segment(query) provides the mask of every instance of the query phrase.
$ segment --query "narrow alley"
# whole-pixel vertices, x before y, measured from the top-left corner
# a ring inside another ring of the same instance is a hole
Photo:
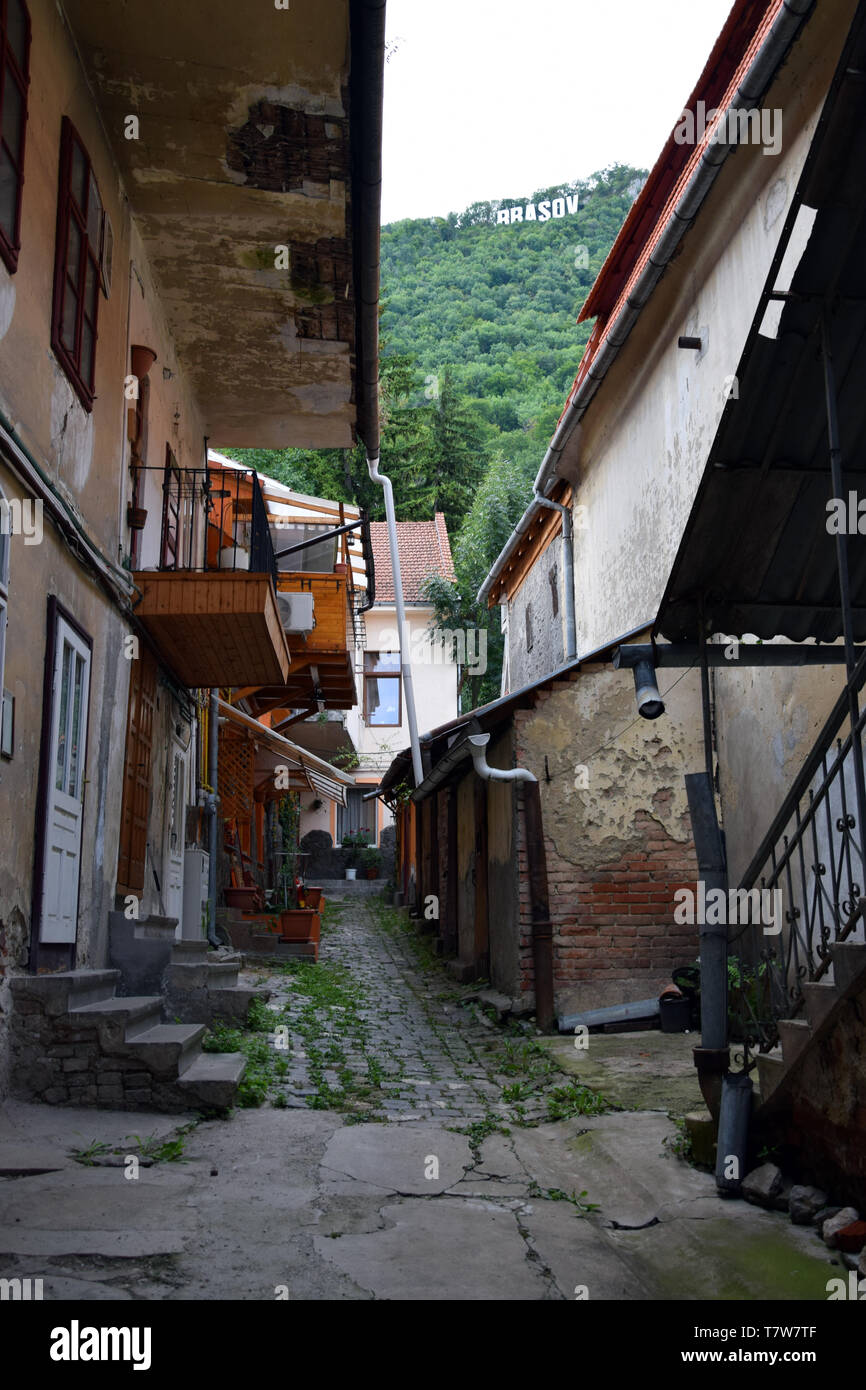
[[[569,1039],[540,1039],[528,1021],[497,1023],[474,987],[455,986],[416,927],[376,895],[328,901],[319,961],[245,972],[249,982],[266,980],[272,995],[244,1031],[212,1028],[209,1046],[243,1047],[249,1061],[240,1106],[228,1118],[209,1119],[9,1103],[0,1122],[0,1250],[9,1276],[44,1278],[46,1297],[82,1300],[232,1299],[590,1300],[820,1298],[835,1269],[814,1229],[793,1226],[785,1215],[719,1197],[712,1176],[683,1162],[676,1152],[678,1128],[663,1108],[627,1109],[585,1086],[561,1057]],[[644,1103],[656,1106],[660,1075],[675,1112],[695,1103],[693,1070],[683,1035],[639,1033],[617,1037],[618,1047],[634,1039],[633,1059],[648,1058]],[[590,1037],[587,1060],[597,1075],[609,1038]]]

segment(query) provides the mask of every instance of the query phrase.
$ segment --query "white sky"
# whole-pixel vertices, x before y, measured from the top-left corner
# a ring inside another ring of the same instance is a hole
[[[535,189],[581,178],[616,161],[650,169],[675,124],[731,8],[732,0],[432,0],[387,0],[387,38],[400,42],[385,67],[383,223],[407,217],[443,216],[479,200],[529,196]]]

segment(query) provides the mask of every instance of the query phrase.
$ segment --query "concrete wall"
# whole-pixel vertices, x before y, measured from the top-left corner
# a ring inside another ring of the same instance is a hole
[[[563,664],[566,650],[564,615],[562,548],[561,537],[556,537],[537,560],[510,602],[508,620],[508,659],[509,675],[508,688],[513,691],[542,678]],[[527,646],[527,609],[530,613],[529,631],[532,638],[532,647]]]

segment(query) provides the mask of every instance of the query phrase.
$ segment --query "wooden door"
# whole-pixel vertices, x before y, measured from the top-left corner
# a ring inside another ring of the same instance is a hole
[[[149,650],[145,648],[138,659],[133,661],[130,679],[117,887],[117,894],[141,896],[144,888],[146,854],[151,782],[151,754],[157,680],[157,664]]]

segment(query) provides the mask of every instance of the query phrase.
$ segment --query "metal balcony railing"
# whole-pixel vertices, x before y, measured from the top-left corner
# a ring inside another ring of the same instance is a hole
[[[803,984],[822,980],[832,968],[831,945],[863,934],[866,870],[862,747],[866,710],[851,718],[851,690],[856,697],[866,680],[866,653],[859,660],[804,765],[745,874],[740,887],[779,895],[773,900],[782,926],[779,932],[768,931],[768,914],[759,910],[757,894],[752,893],[749,920],[729,929],[729,1013],[732,1042],[743,1043],[745,1066],[755,1066],[754,1051],[767,1052],[778,1044],[778,1021],[795,1017],[803,1005]]]
[[[168,464],[162,471],[162,506],[158,569],[184,571],[247,570],[253,573],[267,573],[276,588],[277,570],[266,505],[255,470],[182,469]]]

